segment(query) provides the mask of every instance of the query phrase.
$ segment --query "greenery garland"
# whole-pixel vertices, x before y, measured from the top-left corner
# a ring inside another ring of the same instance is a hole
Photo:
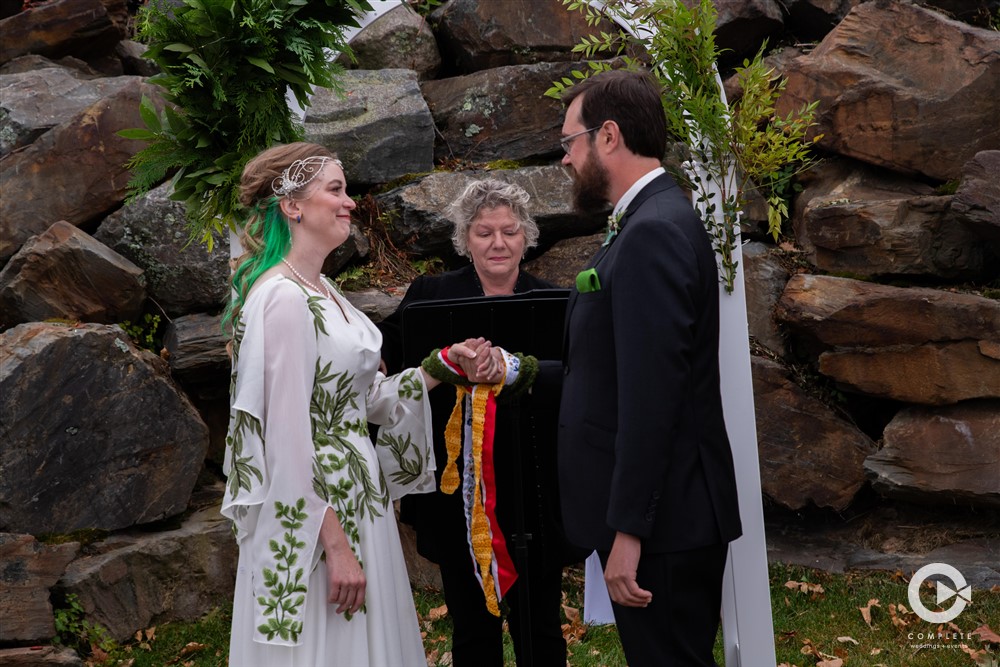
[[[122,130],[120,136],[151,142],[131,159],[130,201],[156,186],[173,173],[171,198],[186,202],[189,232],[211,249],[216,235],[237,227],[242,212],[238,199],[239,180],[246,161],[273,144],[300,140],[304,131],[293,119],[285,97],[289,90],[304,109],[314,85],[339,90],[337,78],[343,69],[334,63],[330,51],[350,54],[343,28],[358,25],[359,18],[372,9],[367,0],[152,0],[138,15],[139,38],[149,46],[145,56],[158,64],[163,71],[150,80],[163,88],[167,106],[159,116],[150,100],[143,98],[139,109],[146,128]]]
[[[636,58],[629,56],[638,47],[648,53],[655,65],[653,72],[664,86],[663,104],[669,131],[686,143],[694,160],[707,172],[704,177],[694,170],[673,172],[673,176],[695,193],[696,203],[720,260],[723,282],[728,292],[733,292],[738,262],[733,257],[739,234],[739,214],[755,188],[767,200],[769,232],[777,239],[788,213],[787,199],[793,190],[792,178],[815,162],[808,150],[821,136],[806,139],[818,102],[813,102],[782,119],[774,111],[787,81],[773,77],[773,71],[763,63],[764,44],[753,60],[745,60],[737,72],[744,94],[729,107],[723,101],[716,63],[721,53],[714,40],[717,14],[711,0],[700,0],[690,8],[679,0],[607,0],[603,9],[596,9],[584,0],[562,0],[568,11],[584,11],[589,26],[605,19],[631,28],[633,35],[623,29],[584,37],[574,50],[591,60],[598,52],[619,55],[630,70],[643,67]],[[590,61],[588,71],[571,73],[578,81],[612,67],[606,62]],[[575,82],[567,77],[555,83],[545,94],[557,98]],[[721,221],[714,215],[721,205]]]

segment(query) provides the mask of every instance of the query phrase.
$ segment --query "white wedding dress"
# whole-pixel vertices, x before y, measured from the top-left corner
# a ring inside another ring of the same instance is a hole
[[[434,483],[429,404],[421,373],[414,368],[388,378],[378,371],[382,335],[370,320],[336,292],[334,302],[280,275],[254,286],[235,327],[230,422],[225,464],[228,480],[222,513],[233,521],[240,554],[235,592],[229,666],[234,667],[422,667],[426,662],[391,501],[405,493],[431,491]],[[350,619],[327,602],[326,563],[317,537],[326,508],[334,508],[366,575],[367,589],[365,606]],[[367,422],[380,424],[378,445],[372,446]]]

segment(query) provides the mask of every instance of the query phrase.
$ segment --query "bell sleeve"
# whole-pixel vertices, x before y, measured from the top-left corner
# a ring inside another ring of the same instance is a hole
[[[434,490],[436,464],[433,451],[432,422],[428,391],[419,368],[410,368],[388,378],[379,371],[367,396],[368,421],[380,426],[376,443],[376,452],[390,495],[394,500],[410,493],[427,493]]]
[[[329,503],[315,491],[315,456],[310,409],[317,358],[317,342],[313,319],[303,294],[295,285],[281,281],[259,296],[262,300],[247,316],[234,363],[235,373],[225,470],[229,479],[221,513],[233,520],[237,539],[251,567],[255,608],[255,642],[291,646],[300,644],[309,578],[323,551],[318,546],[320,527]]]

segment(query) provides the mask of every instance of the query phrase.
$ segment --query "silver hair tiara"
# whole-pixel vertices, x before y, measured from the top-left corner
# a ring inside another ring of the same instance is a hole
[[[327,162],[331,161],[342,168],[341,160],[324,156],[311,156],[293,162],[280,175],[272,181],[272,189],[275,195],[280,197],[287,196],[305,186],[317,177]]]

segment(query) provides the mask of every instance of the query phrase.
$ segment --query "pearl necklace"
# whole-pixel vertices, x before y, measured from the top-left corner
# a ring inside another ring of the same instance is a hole
[[[320,294],[325,295],[328,299],[333,300],[332,296],[328,289],[323,285],[323,289],[321,289],[309,281],[286,259],[282,258],[282,262],[288,267],[297,279],[307,287]],[[321,284],[323,284],[321,278]]]

